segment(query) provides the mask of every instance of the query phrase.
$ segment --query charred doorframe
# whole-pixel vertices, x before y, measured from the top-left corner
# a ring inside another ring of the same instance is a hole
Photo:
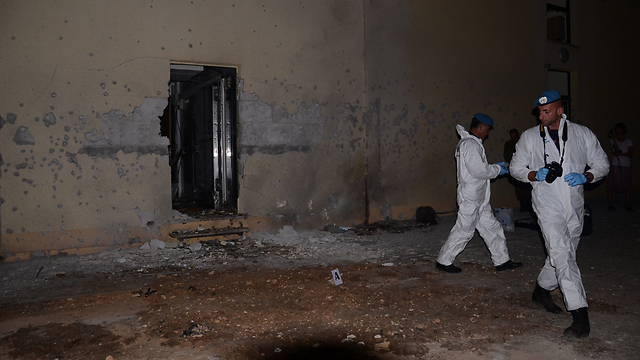
[[[172,197],[174,209],[209,209],[237,213],[238,185],[236,153],[237,92],[236,87],[236,68],[178,63],[171,63],[169,90],[169,104],[163,117],[163,135],[171,139],[170,162],[172,169]]]

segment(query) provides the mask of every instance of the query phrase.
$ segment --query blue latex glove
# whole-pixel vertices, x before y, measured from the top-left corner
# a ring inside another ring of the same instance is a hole
[[[544,168],[540,168],[536,174],[536,180],[539,181],[544,181],[549,171],[549,169],[542,167]]]
[[[565,176],[564,179],[570,186],[575,186],[585,184],[587,181],[586,176],[583,174],[573,172],[575,173],[570,173]]]
[[[499,162],[501,163],[496,163],[497,166],[498,164],[501,168],[500,172],[498,176],[505,175],[503,174],[508,174],[509,172],[506,162]]]

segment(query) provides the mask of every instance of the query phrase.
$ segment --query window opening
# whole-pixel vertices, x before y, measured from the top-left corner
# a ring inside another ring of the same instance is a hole
[[[547,38],[548,40],[571,43],[569,5],[569,0],[555,0],[554,3],[546,3],[547,17]]]
[[[238,193],[237,186],[236,141],[236,69],[232,68],[181,64],[171,64],[169,88],[169,100],[161,121],[162,135],[170,139],[171,188],[173,208],[193,217],[216,217],[237,214],[237,203]]]

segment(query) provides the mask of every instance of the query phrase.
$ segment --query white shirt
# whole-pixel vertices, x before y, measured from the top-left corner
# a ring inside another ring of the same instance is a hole
[[[634,146],[632,140],[628,138],[621,142],[614,138],[610,139],[610,145],[613,153],[617,152],[614,147],[614,141],[616,141],[618,145],[620,152],[624,153],[628,153],[630,147]],[[617,156],[613,155],[611,165],[627,167],[631,167],[631,158],[627,156]]]

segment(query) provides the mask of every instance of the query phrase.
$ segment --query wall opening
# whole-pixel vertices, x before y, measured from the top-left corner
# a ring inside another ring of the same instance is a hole
[[[216,216],[237,214],[238,185],[236,155],[236,68],[178,64],[171,64],[169,88],[169,101],[162,118],[162,135],[170,138],[171,187],[173,208],[178,211]]]
[[[569,0],[552,0],[547,3],[547,40],[571,43],[570,20],[569,6],[570,2]]]

